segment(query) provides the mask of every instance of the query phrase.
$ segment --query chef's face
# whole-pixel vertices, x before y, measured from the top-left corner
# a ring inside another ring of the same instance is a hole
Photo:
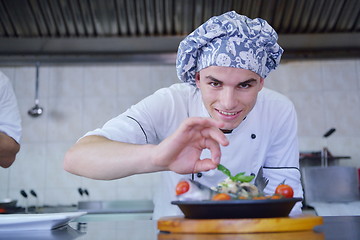
[[[254,107],[259,91],[263,88],[264,79],[252,71],[243,69],[230,67],[211,66],[199,71],[196,75],[196,85],[200,90],[202,95],[202,99],[207,110],[212,118],[223,122],[225,125],[223,129],[231,130],[237,127]]]

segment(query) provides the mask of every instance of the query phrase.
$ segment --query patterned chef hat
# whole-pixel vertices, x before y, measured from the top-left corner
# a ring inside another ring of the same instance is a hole
[[[259,18],[251,19],[245,16],[237,14],[234,10],[218,16],[214,16],[200,26],[179,43],[176,66],[179,79],[185,82],[195,85],[195,73],[209,66],[223,66],[239,68],[250,70],[256,73],[264,79],[271,71],[277,67],[280,61],[283,50],[277,43],[278,36],[274,29],[264,20]]]

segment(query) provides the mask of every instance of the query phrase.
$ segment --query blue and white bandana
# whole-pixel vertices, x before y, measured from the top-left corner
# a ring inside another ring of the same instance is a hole
[[[274,29],[264,20],[259,18],[251,19],[245,16],[237,14],[234,10],[211,18],[200,26],[180,42],[178,50],[176,68],[177,66],[177,74],[180,80],[195,85],[195,73],[209,66],[222,66],[240,68],[250,70],[258,74],[260,77],[265,78],[271,71],[277,67],[280,61],[283,50],[277,43],[278,36]]]

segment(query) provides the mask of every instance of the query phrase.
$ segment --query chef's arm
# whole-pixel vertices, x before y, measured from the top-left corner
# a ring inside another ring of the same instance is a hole
[[[15,160],[16,156],[20,149],[20,146],[14,139],[2,132],[0,132],[0,166],[4,168],[7,168],[11,166]]]
[[[122,178],[133,174],[160,171],[165,169],[147,164],[143,164],[151,161],[151,156],[149,153],[153,151],[154,145],[139,145],[113,141],[101,136],[87,136],[79,140],[66,154],[64,160],[64,169],[69,172],[78,175],[90,178],[97,179],[108,180]]]
[[[101,136],[87,136],[78,141],[65,155],[64,164],[64,169],[70,173],[95,179],[101,179],[105,180],[116,179],[128,176],[135,174],[162,171],[173,171],[182,174],[186,174],[194,172],[207,171],[216,168],[220,160],[221,154],[220,149],[220,145],[227,145],[228,141],[223,133],[219,130],[221,123],[209,118],[189,118],[183,122],[177,130],[170,136],[157,145],[149,144],[144,144],[140,145],[114,141]],[[208,148],[212,154],[211,158],[201,160],[200,157],[202,150]]]

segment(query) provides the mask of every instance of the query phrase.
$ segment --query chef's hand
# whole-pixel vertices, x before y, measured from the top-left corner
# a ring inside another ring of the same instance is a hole
[[[174,133],[163,141],[156,147],[155,156],[153,156],[153,164],[171,171],[181,174],[186,174],[200,172],[215,169],[220,162],[221,154],[220,145],[225,146],[229,144],[228,140],[220,129],[224,125],[222,123],[210,118],[205,118],[195,117],[193,118],[189,118],[184,121]],[[209,149],[211,153],[211,158],[200,159],[201,154],[203,149]]]

